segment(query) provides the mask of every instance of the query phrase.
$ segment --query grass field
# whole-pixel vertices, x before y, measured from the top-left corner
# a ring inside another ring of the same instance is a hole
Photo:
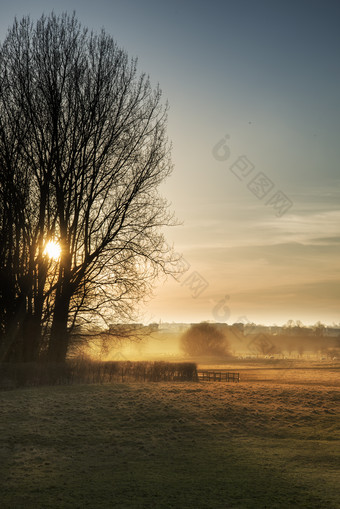
[[[0,509],[41,508],[177,508],[239,508],[323,508],[334,509],[340,507],[339,476],[339,385],[324,371],[325,376],[322,384],[304,374],[304,383],[279,383],[275,378],[237,383],[132,383],[128,384],[67,386],[18,389],[0,393]]]

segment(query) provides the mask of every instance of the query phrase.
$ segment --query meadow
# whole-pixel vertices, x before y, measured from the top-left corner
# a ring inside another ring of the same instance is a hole
[[[183,382],[140,382],[19,388],[0,392],[0,479],[0,509],[97,508],[191,508],[195,509],[296,508],[340,508],[339,477],[339,404],[340,396],[339,365],[319,368],[320,373],[316,377],[315,369],[277,370],[263,366],[240,366],[241,383]]]

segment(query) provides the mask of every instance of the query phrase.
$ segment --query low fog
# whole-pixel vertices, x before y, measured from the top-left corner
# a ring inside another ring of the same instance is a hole
[[[264,326],[251,323],[239,323],[231,324],[202,322],[197,324],[175,323],[164,323],[145,326],[141,325],[135,325],[133,335],[130,329],[125,337],[121,332],[122,327],[111,326],[110,330],[90,340],[86,348],[82,350],[82,354],[94,358],[104,360],[129,360],[133,361],[144,360],[193,360],[197,362],[229,362],[233,360],[261,358],[274,359],[291,359],[334,360],[340,357],[340,326],[328,327],[319,323],[308,327],[290,322],[283,326]]]

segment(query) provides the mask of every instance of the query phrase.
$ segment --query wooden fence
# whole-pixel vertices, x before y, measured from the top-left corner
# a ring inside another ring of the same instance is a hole
[[[239,382],[240,380],[239,372],[218,371],[202,370],[198,370],[197,373],[198,379],[199,381],[226,382]]]

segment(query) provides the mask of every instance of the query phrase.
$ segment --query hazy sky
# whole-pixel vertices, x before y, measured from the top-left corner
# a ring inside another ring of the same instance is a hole
[[[14,17],[29,14],[34,18],[49,12],[75,11],[81,23],[97,31],[103,26],[129,54],[139,58],[139,69],[149,74],[153,83],[159,83],[170,106],[168,134],[173,143],[174,173],[161,189],[182,224],[166,233],[168,239],[184,257],[188,270],[180,282],[170,280],[156,288],[156,295],[144,312],[146,321],[188,321],[213,320],[233,322],[238,320],[280,324],[290,319],[301,319],[304,323],[340,322],[339,250],[340,246],[340,29],[340,2],[328,0],[243,0],[231,1],[93,0],[25,1],[12,0],[0,2],[0,36],[2,40]]]

